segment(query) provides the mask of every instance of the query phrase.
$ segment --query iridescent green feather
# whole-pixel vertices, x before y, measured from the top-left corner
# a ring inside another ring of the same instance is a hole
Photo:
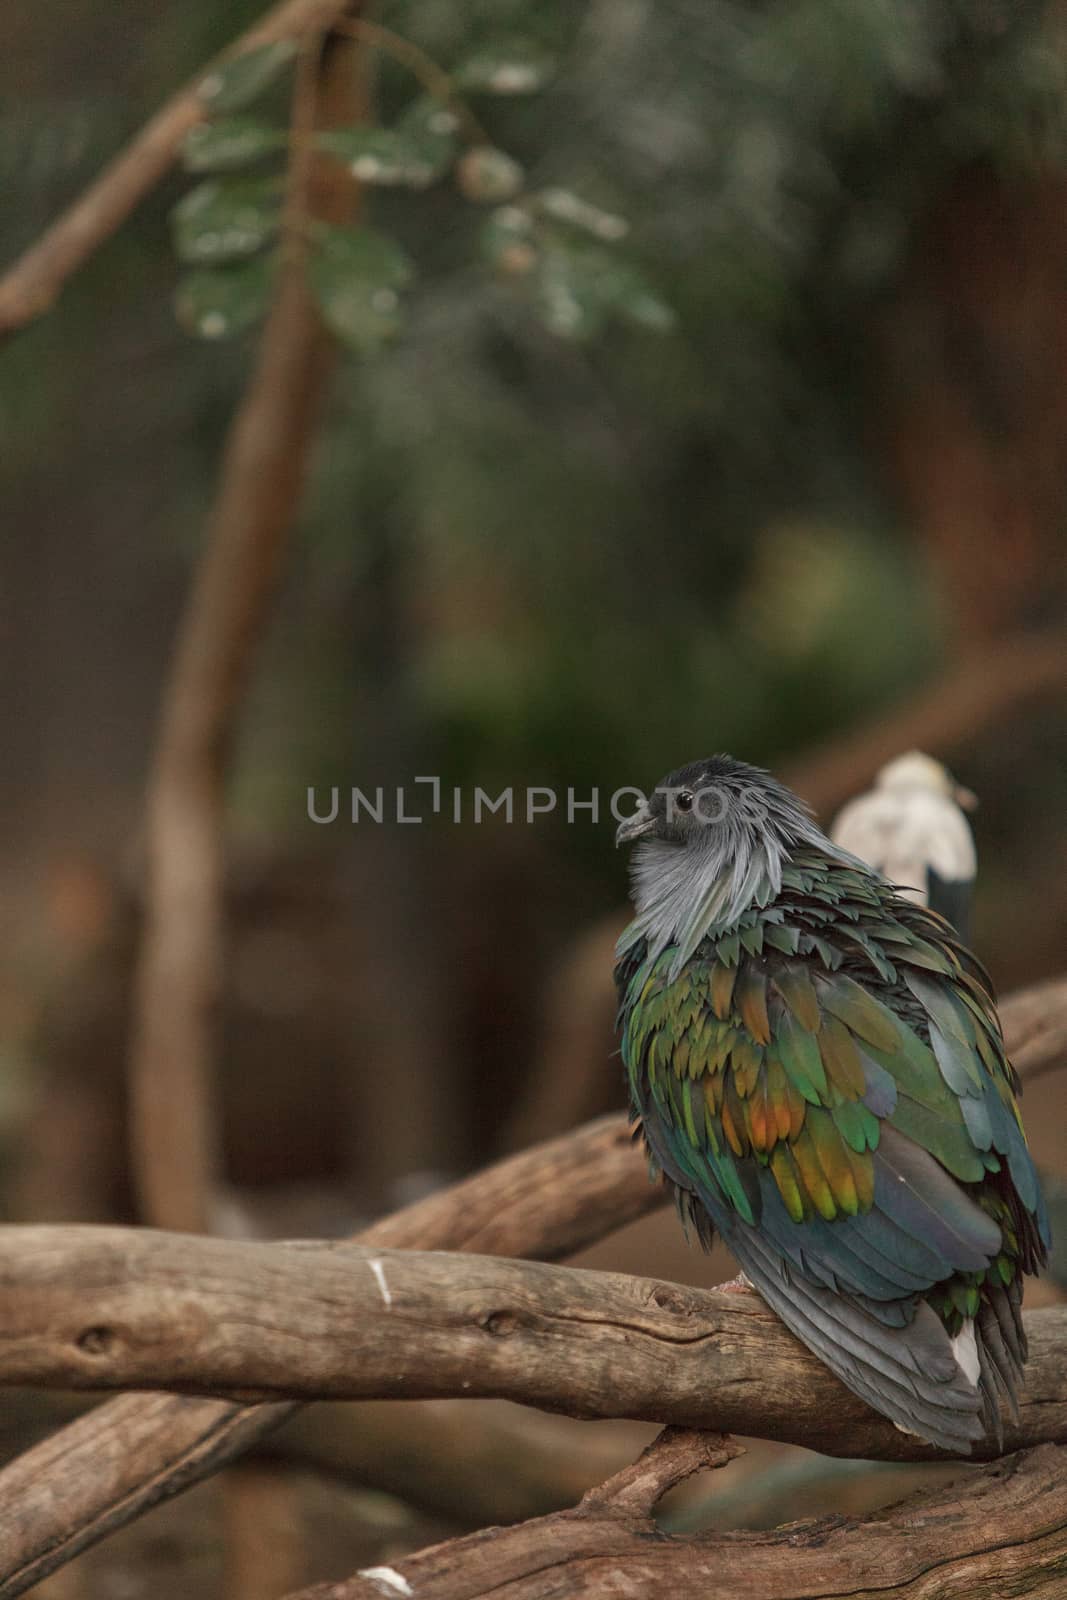
[[[927,1152],[973,1194],[1001,1229],[1003,1246],[986,1273],[953,1273],[928,1297],[951,1331],[980,1304],[983,1283],[1011,1284],[1020,1266],[1042,1255],[1040,1204],[1014,1101],[1015,1078],[1005,1056],[985,977],[938,918],[894,896],[887,886],[811,851],[788,862],[776,904],[747,915],[734,931],[705,940],[673,983],[670,947],[649,965],[632,946],[619,966],[624,1058],[635,1106],[653,1106],[661,1119],[652,1136],[657,1158],[682,1184],[751,1224],[758,1220],[758,1171],[773,1182],[787,1218],[797,1227],[866,1216],[875,1202],[875,1159],[883,1121]],[[1001,1157],[1011,1164],[1016,1188],[1008,1191]],[[937,1238],[918,1242],[936,1252]]]

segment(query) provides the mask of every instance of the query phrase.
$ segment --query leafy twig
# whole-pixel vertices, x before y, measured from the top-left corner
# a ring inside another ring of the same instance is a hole
[[[0,339],[49,310],[65,283],[121,225],[146,195],[161,181],[179,155],[188,132],[209,114],[201,89],[210,66],[166,103],[85,191],[0,278]],[[284,0],[219,56],[216,66],[261,46],[328,30],[346,12],[348,0]]]

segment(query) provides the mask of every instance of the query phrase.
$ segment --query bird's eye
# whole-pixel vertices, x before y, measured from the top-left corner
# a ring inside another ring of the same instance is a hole
[[[682,790],[676,797],[676,806],[678,810],[684,813],[689,813],[692,809],[694,801],[694,796],[692,792],[687,790]]]

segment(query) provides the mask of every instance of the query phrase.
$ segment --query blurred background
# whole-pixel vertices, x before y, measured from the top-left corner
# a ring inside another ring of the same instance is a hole
[[[542,92],[478,109],[534,186],[563,185],[631,224],[625,248],[676,318],[658,333],[617,320],[562,336],[478,255],[482,213],[445,182],[416,195],[379,192],[368,208],[418,265],[405,329],[387,349],[339,365],[320,428],[282,592],[239,719],[227,802],[226,953],[218,1061],[225,1185],[216,1225],[237,1234],[342,1233],[454,1176],[624,1101],[612,1033],[611,944],[625,913],[626,879],[606,814],[352,826],[344,796],[437,773],[448,789],[648,787],[679,762],[723,749],[794,779],[824,819],[871,780],[880,727],[910,731],[980,796],[975,943],[1003,991],[1034,983],[1067,966],[1067,655],[1067,13],[1061,3],[996,0],[656,0],[389,0],[375,14],[446,67],[507,27],[533,39],[557,64]],[[176,171],[0,356],[0,460],[7,511],[0,574],[0,1212],[6,1220],[135,1220],[124,1124],[130,992],[143,903],[145,783],[174,636],[257,337],[198,343],[176,321],[168,213],[191,183]],[[172,90],[259,14],[257,4],[7,3],[0,141],[0,261],[14,261]],[[573,1500],[572,1458],[586,1450],[590,1483],[645,1435],[436,1406],[441,1435],[412,1454],[469,1453],[496,1427],[503,1442],[469,1504],[325,1449],[323,1421],[303,1467],[264,1466],[250,1493],[282,1496],[297,1582],[333,1576],[461,1526]],[[219,1582],[211,1485],[55,1579],[50,1593],[171,1594]],[[810,1457],[760,1448],[720,1526],[842,1507],[842,1485]],[[689,1252],[667,1213],[600,1246],[592,1263],[710,1284],[731,1270]],[[1027,1104],[1040,1158],[1055,1170],[1065,1159],[1054,1078]],[[26,1397],[13,1401],[0,1446],[10,1456],[46,1425]],[[503,1508],[490,1494],[504,1456],[537,1487]],[[387,109],[411,94],[398,67],[384,63],[375,91]],[[308,819],[308,786],[325,802],[341,786],[341,816],[327,827]]]

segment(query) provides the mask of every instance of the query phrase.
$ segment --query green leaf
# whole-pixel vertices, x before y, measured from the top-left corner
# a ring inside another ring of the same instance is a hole
[[[625,288],[621,289],[615,301],[615,308],[618,314],[633,325],[652,332],[667,333],[674,331],[677,326],[677,317],[673,307],[649,288],[640,274],[635,271]]]
[[[561,337],[579,340],[590,338],[600,332],[606,322],[609,308],[596,273],[584,262],[565,249],[551,247],[543,253],[540,264],[538,287],[538,304],[542,320],[549,331]]]
[[[522,37],[499,41],[481,49],[459,64],[452,77],[462,90],[505,96],[528,94],[542,89],[555,70],[555,61],[551,54],[534,42]]]
[[[456,179],[460,191],[467,200],[497,204],[512,198],[522,190],[525,175],[522,166],[501,150],[487,145],[479,145],[467,151],[457,164]]]
[[[202,123],[191,129],[183,144],[183,162],[186,170],[193,172],[215,171],[240,167],[254,161],[264,155],[285,148],[288,134],[282,129],[262,124],[248,118],[235,117],[217,122]]]
[[[395,240],[378,230],[364,225],[336,226],[320,223],[315,225],[313,236],[317,261],[394,288],[406,287],[414,278],[414,267],[409,256]]]
[[[674,327],[673,310],[655,293],[639,269],[599,246],[555,238],[542,253],[538,297],[545,326],[562,338],[587,339],[602,329],[609,317],[620,317],[627,322],[662,333]]]
[[[258,180],[210,180],[197,186],[174,207],[171,216],[176,251],[182,261],[212,263],[254,254],[276,231],[280,213],[280,183],[274,178]]]
[[[294,57],[297,48],[295,40],[281,40],[242,53],[215,68],[202,79],[198,87],[199,98],[208,106],[212,114],[240,109],[260,95]]]
[[[536,203],[541,211],[555,220],[575,227],[605,242],[617,242],[629,233],[629,224],[626,219],[598,208],[570,191],[559,188],[549,188],[536,195]]]
[[[176,314],[183,327],[202,338],[216,340],[236,336],[255,324],[266,312],[271,298],[276,268],[275,256],[266,255],[225,267],[197,269],[187,274],[179,285],[176,295]]]
[[[653,291],[644,278],[636,269],[631,268],[615,299],[615,307],[619,314],[632,324],[650,331],[664,333],[672,332],[677,326],[677,316],[672,306]]]
[[[425,188],[440,176],[439,164],[424,149],[422,141],[413,133],[377,127],[356,127],[326,132],[315,136],[318,148],[344,162],[353,176],[365,184],[379,186],[404,186],[420,189]]]
[[[494,268],[508,276],[524,276],[532,271],[538,261],[538,250],[533,220],[527,211],[517,206],[503,206],[493,211],[487,219],[481,234],[482,247]]]
[[[415,273],[410,259],[394,240],[370,227],[335,228],[320,224],[314,235],[315,250],[309,267],[312,288],[327,325],[336,336],[360,354],[372,354],[398,333],[403,319],[399,291],[411,281]]]
[[[413,101],[391,130],[413,154],[413,158],[429,170],[429,177],[424,181],[431,182],[445,174],[453,164],[458,150],[459,117],[453,109],[432,96],[424,95]]]
[[[655,294],[637,268],[601,247],[558,239],[551,241],[542,254],[539,281],[539,302],[543,321],[551,331],[565,338],[584,339],[598,333],[610,317],[615,316],[655,331],[668,331],[675,323],[673,310]]]

